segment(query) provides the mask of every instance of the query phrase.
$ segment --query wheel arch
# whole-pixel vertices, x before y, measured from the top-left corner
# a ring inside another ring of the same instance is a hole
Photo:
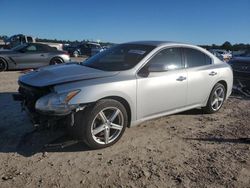
[[[63,64],[64,62],[63,58],[62,58],[59,56],[55,56],[50,59],[50,63],[51,63],[53,59],[60,59],[62,62]]]
[[[223,79],[219,79],[221,80],[218,80],[213,84],[211,89],[206,99],[203,104],[203,107],[206,106],[209,99],[209,97],[212,91],[216,84],[220,83],[221,84],[224,86],[226,91],[225,90],[226,96],[228,91],[228,86],[227,82]]]
[[[131,116],[132,116],[131,112],[131,108],[127,100],[119,96],[109,96],[105,97],[98,100],[107,99],[111,99],[115,100],[119,102],[125,107],[128,117],[128,123],[129,121],[128,126],[129,128],[131,125]]]
[[[226,94],[228,90],[228,86],[226,81],[225,80],[221,80],[217,82],[214,86],[218,83],[222,84],[225,88],[226,92],[225,90]]]
[[[2,61],[6,63],[7,69],[5,70],[8,70],[9,66],[8,62],[5,58],[0,56],[0,61]]]

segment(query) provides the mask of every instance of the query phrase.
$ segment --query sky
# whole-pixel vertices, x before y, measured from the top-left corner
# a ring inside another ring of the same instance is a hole
[[[221,44],[228,40],[231,44],[240,43],[250,43],[250,0],[0,0],[0,35],[26,34],[41,38],[71,40],[100,40],[106,42],[122,43],[123,42],[143,40],[160,40],[185,42],[195,44]]]

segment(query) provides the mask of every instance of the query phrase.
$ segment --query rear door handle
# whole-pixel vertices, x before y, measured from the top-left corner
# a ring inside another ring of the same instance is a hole
[[[175,80],[179,81],[183,81],[186,80],[186,77],[182,76],[181,76]]]
[[[213,71],[209,73],[210,76],[214,76],[217,75],[217,72]]]
[[[44,54],[39,55],[43,57],[44,57]]]

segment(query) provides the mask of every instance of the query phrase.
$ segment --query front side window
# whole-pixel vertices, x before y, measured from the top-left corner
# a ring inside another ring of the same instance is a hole
[[[42,52],[46,52],[50,51],[50,47],[48,46],[43,45],[41,44],[37,44],[36,49],[37,47],[37,51]]]
[[[208,56],[202,52],[198,50],[189,48],[186,48],[185,51],[186,58],[187,68],[197,67],[199,66],[203,66],[207,65],[212,64],[212,59]]]
[[[33,52],[37,51],[37,47],[34,45],[29,45],[26,49],[27,52]]]
[[[168,48],[159,52],[150,60],[149,65],[152,64],[160,64],[164,65],[167,69],[172,70],[176,69],[180,69],[184,67],[182,63],[182,53],[180,48]]]
[[[97,55],[93,56],[81,64],[85,66],[89,67],[106,71],[117,71],[128,70],[132,68],[136,65],[150,52],[156,47],[154,46],[149,45],[131,44],[121,44],[97,54]]]

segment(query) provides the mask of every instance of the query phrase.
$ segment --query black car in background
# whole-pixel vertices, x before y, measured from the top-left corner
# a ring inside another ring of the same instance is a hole
[[[101,46],[100,44],[91,42],[87,42],[89,43],[83,43],[76,46],[67,46],[65,49],[71,56],[76,57],[84,55],[89,56],[89,57],[94,55],[104,50]]]
[[[250,53],[246,53],[243,55],[234,57],[228,62],[231,66],[233,70],[234,78],[234,85],[239,85],[242,87],[244,87],[250,89]]]

